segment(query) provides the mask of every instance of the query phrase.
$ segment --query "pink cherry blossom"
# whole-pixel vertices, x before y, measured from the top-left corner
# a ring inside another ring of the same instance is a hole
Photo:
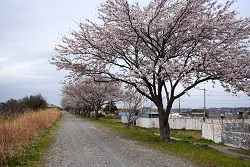
[[[118,81],[131,85],[140,93],[152,101],[158,107],[160,126],[161,138],[166,141],[170,141],[168,121],[168,117],[174,101],[185,93],[199,84],[211,80],[219,80],[225,89],[232,92],[243,91],[249,94],[250,76],[250,59],[249,52],[250,18],[243,18],[237,19],[237,11],[230,11],[230,7],[234,2],[234,0],[230,0],[225,4],[219,4],[215,1],[211,0],[152,0],[147,6],[142,7],[137,3],[130,4],[125,0],[107,0],[98,7],[100,23],[96,23],[89,20],[79,23],[80,30],[71,32],[68,36],[63,37],[61,41],[56,45],[55,49],[58,53],[49,61],[60,69],[64,69],[72,71],[71,76],[77,76],[82,75],[94,77],[103,76],[111,81]],[[182,91],[176,91],[176,87],[182,87]],[[163,101],[163,96],[166,96],[166,101]],[[163,103],[166,103],[166,108],[163,107]]]

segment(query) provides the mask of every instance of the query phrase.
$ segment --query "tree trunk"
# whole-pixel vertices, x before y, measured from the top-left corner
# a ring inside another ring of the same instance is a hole
[[[131,113],[128,113],[127,120],[127,128],[129,128],[131,124]]]
[[[95,114],[94,117],[96,121],[98,117],[98,110],[95,110]]]
[[[96,104],[96,106],[94,107],[95,108],[95,120],[97,120],[98,119],[98,112],[101,108],[100,102],[98,102],[98,104]],[[96,108],[95,107],[96,107]]]
[[[86,112],[86,116],[89,117],[90,117],[90,112],[91,114],[90,110],[87,110]]]
[[[91,115],[91,108],[90,107],[86,107],[85,109],[85,113],[87,117],[90,117]]]
[[[130,128],[131,123],[129,121],[126,126],[128,128]]]
[[[161,140],[168,142],[170,142],[170,130],[168,120],[168,116],[169,114],[164,110],[163,106],[160,106],[159,108],[158,106],[159,120],[160,134]]]

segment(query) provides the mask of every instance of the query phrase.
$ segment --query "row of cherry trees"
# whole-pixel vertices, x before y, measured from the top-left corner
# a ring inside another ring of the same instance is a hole
[[[110,83],[106,82],[98,82],[96,81],[92,78],[83,78],[74,82],[69,82],[64,85],[62,91],[63,96],[61,102],[61,104],[62,108],[66,109],[71,110],[78,114],[83,114],[89,117],[91,112],[94,111],[95,113],[95,118],[97,118],[98,112],[101,108],[103,105],[108,103],[112,100],[113,101],[119,100],[122,96],[122,92],[119,84],[114,82]]]
[[[168,118],[174,101],[199,84],[209,81],[219,80],[226,91],[232,92],[243,91],[250,94],[250,55],[249,51],[250,23],[250,18],[239,18],[236,11],[232,11],[231,8],[235,0],[229,0],[224,4],[220,4],[213,0],[151,0],[149,4],[143,7],[138,3],[129,4],[127,0],[107,0],[102,3],[98,9],[99,13],[98,22],[89,20],[79,23],[79,30],[72,30],[70,34],[62,38],[55,48],[58,54],[50,59],[51,64],[56,66],[60,69],[65,69],[71,71],[72,77],[77,76],[89,76],[103,81],[120,82],[132,86],[141,94],[153,102],[158,109],[161,140],[170,141],[170,131],[168,122]]]

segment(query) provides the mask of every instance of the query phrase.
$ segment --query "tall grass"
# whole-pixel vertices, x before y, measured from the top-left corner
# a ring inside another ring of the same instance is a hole
[[[6,120],[1,120],[0,125],[0,166],[6,160],[14,154],[14,153],[22,151],[22,146],[23,146],[29,142],[31,138],[35,136],[45,128],[48,127],[59,117],[60,113],[57,109],[44,109],[46,110],[34,111],[30,111]]]

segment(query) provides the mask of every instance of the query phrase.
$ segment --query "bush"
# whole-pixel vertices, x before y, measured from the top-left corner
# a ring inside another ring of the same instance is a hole
[[[44,97],[40,94],[35,95],[27,96],[21,99],[17,100],[13,99],[9,99],[6,103],[0,103],[0,111],[1,115],[11,115],[20,113],[26,110],[38,110],[47,108],[47,102]]]

